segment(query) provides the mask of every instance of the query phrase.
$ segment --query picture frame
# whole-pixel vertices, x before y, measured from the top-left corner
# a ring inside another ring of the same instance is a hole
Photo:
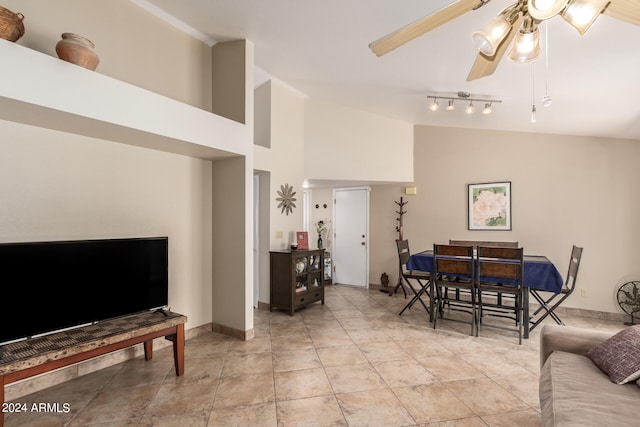
[[[468,230],[481,230],[508,231],[512,229],[511,190],[511,181],[504,181],[502,182],[495,182],[472,184],[468,184]]]
[[[297,231],[296,234],[297,249],[302,250],[308,250],[309,248],[308,233],[307,231]]]

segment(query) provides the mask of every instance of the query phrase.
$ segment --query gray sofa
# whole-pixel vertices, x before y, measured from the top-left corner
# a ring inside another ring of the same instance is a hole
[[[540,361],[541,367],[539,392],[543,426],[625,426],[640,425],[640,387],[633,381],[623,385],[614,384],[586,355],[588,351],[615,334],[559,325],[545,325],[541,332]]]

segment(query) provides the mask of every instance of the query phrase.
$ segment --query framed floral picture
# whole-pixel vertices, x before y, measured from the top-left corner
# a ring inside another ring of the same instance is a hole
[[[494,182],[492,183],[468,184],[468,230],[512,230],[511,199],[511,182]]]

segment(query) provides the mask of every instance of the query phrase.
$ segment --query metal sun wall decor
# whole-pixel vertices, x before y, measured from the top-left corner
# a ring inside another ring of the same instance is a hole
[[[293,191],[293,187],[288,184],[283,184],[285,185],[281,185],[280,190],[276,192],[280,197],[276,198],[276,201],[280,202],[277,207],[281,209],[281,213],[286,213],[284,214],[289,215],[293,210],[296,206],[294,202],[297,200],[294,196],[297,193]]]

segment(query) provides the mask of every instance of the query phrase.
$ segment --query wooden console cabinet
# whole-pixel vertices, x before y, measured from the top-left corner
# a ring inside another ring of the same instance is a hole
[[[324,249],[316,250],[270,251],[270,312],[274,309],[286,309],[292,317],[295,310],[308,304],[320,301],[324,305]]]

